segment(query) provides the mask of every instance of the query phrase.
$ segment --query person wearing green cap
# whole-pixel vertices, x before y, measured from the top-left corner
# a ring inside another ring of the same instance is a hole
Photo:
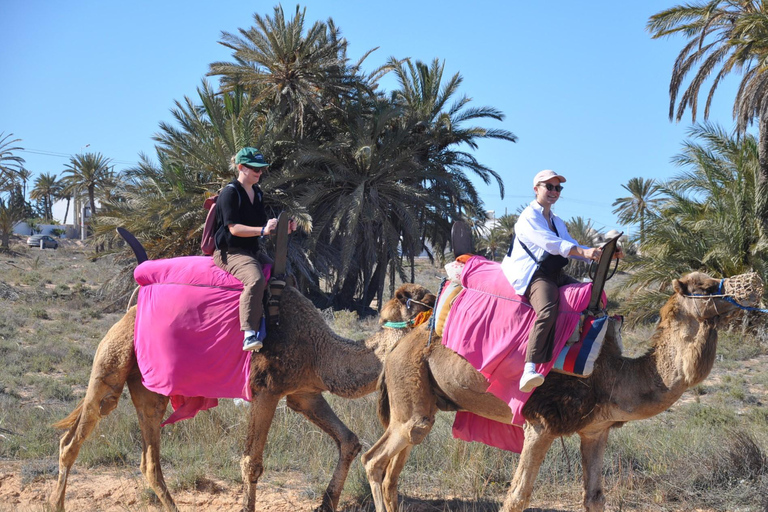
[[[268,217],[263,202],[263,194],[258,183],[268,165],[260,151],[253,147],[243,147],[232,159],[230,168],[238,174],[237,178],[222,190],[216,203],[219,228],[215,234],[216,248],[213,257],[215,264],[242,282],[243,288],[239,306],[241,329],[244,333],[243,350],[261,350],[266,334],[265,322],[263,316],[263,299],[266,283],[261,264],[272,262],[260,244],[260,237],[269,235],[276,229],[277,219]],[[296,229],[296,222],[292,220],[289,223],[289,232]]]

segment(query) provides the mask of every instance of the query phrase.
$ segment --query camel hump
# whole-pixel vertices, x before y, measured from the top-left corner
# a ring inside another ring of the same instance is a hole
[[[465,254],[471,254],[474,252],[471,228],[466,222],[460,220],[455,222],[454,222],[451,233],[451,240],[455,259]]]
[[[123,227],[119,227],[115,229],[126,242],[133,251],[137,259],[138,265],[149,259],[146,250],[133,234]]]

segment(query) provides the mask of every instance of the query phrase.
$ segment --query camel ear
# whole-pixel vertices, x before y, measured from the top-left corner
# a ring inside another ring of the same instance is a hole
[[[687,283],[681,279],[677,279],[673,281],[673,287],[676,292],[681,295],[686,295],[688,294],[688,290]]]
[[[403,304],[404,304],[408,301],[407,300],[411,298],[411,294],[408,292],[402,289],[398,289],[395,294],[397,300]]]

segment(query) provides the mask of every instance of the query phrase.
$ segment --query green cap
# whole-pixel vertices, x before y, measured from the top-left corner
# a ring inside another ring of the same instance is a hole
[[[251,147],[243,147],[237,154],[235,158],[235,164],[243,164],[250,167],[265,167],[269,165],[265,160],[263,155],[257,148]]]

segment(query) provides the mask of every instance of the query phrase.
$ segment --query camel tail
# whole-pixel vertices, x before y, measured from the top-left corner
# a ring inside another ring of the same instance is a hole
[[[84,402],[84,398],[79,401],[79,402],[75,409],[65,418],[51,425],[54,429],[68,429],[75,425],[79,420],[82,413]]]
[[[384,371],[383,370],[378,380],[379,397],[377,413],[380,421],[385,428],[389,427],[390,419],[390,408],[388,392]]]

